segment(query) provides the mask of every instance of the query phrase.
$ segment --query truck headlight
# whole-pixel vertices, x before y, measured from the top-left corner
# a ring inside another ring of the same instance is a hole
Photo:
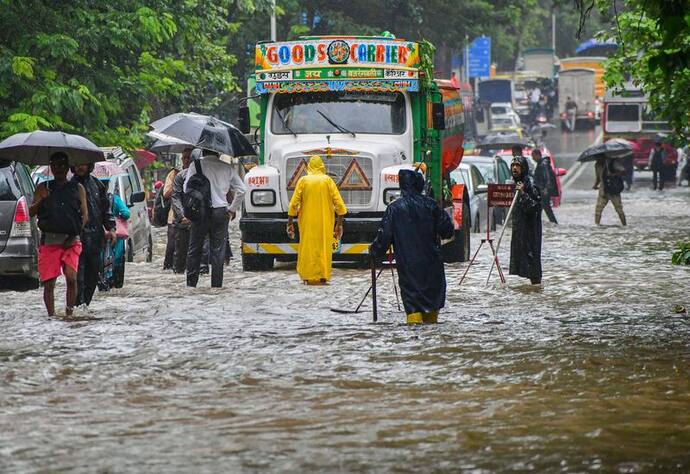
[[[387,206],[388,205],[401,196],[401,190],[398,188],[390,188],[385,190],[384,191],[384,202]]]
[[[274,190],[251,190],[251,201],[252,205],[257,207],[264,206],[271,206],[275,205],[276,201],[276,195]]]

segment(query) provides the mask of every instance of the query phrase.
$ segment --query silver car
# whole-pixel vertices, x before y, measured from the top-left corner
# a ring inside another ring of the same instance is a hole
[[[23,164],[0,159],[0,286],[21,290],[38,288],[39,280],[37,262],[39,235],[36,223],[36,218],[29,217],[29,207],[33,201],[34,185],[31,179],[28,168]]]
[[[472,155],[463,157],[463,163],[473,165],[477,167],[487,183],[504,184],[513,184],[513,181],[510,169],[504,160],[497,156],[479,156]],[[493,226],[503,224],[507,212],[507,208],[492,208]]]
[[[485,232],[486,230],[488,211],[488,195],[487,197],[488,187],[486,181],[477,167],[472,164],[468,164],[463,161],[457,169],[451,172],[450,176],[452,180],[459,184],[464,184],[469,194],[470,206],[470,220],[472,231],[476,233]],[[489,221],[492,229],[495,229],[495,224],[489,215]]]
[[[148,262],[152,262],[153,243],[151,226],[145,200],[145,194],[142,179],[133,159],[119,147],[102,148],[108,161],[115,161],[126,173],[110,181],[108,192],[118,194],[130,210],[130,218],[128,222],[129,237],[125,243],[125,254],[129,262],[136,260],[144,259]]]

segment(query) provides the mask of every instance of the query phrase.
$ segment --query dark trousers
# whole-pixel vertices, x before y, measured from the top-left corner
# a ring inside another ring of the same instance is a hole
[[[658,183],[658,188],[659,190],[663,190],[664,186],[664,177],[662,171],[659,169],[652,169],[653,177],[653,189],[657,190],[657,185]]]
[[[551,206],[551,202],[550,197],[542,195],[542,207],[548,218],[550,222],[557,224],[558,224],[557,220]]]
[[[82,253],[80,254],[77,281],[78,287],[76,305],[78,306],[84,304],[89,305],[91,301],[99,281],[102,268],[102,261],[101,254],[103,245],[99,241],[91,242],[87,239],[82,239]]]
[[[176,227],[168,223],[167,228],[167,240],[164,261],[163,268],[168,269],[173,268],[173,264],[176,245],[176,239],[177,227]]]
[[[175,273],[184,273],[186,269],[190,235],[190,228],[177,227],[176,231],[174,260],[173,269]]]
[[[205,238],[208,234],[210,243],[211,281],[211,287],[221,287],[223,280],[223,270],[226,248],[226,244],[229,219],[226,208],[212,208],[210,217],[200,222],[192,224],[190,234],[189,248],[187,260],[187,285],[193,287],[197,285]]]

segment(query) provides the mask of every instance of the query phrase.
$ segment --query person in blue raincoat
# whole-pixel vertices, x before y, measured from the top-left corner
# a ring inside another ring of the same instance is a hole
[[[393,244],[399,279],[399,284],[408,324],[436,323],[439,310],[445,305],[446,287],[445,273],[442,258],[440,239],[452,238],[454,232],[454,228],[449,216],[434,200],[423,195],[424,179],[422,175],[412,170],[400,170],[398,176],[402,196],[391,203],[385,212],[376,237],[370,248],[370,254],[375,258],[382,258]]]
[[[110,285],[115,288],[121,288],[124,282],[125,260],[125,238],[118,238],[112,247],[113,259],[113,264],[112,275]],[[129,221],[131,214],[129,209],[119,194],[118,182],[115,180],[115,187],[113,191],[111,205],[113,217],[125,221]],[[110,178],[100,179],[108,187]]]

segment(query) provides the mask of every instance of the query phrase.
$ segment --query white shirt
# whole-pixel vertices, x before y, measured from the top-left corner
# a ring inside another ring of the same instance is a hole
[[[212,208],[226,208],[230,211],[236,212],[241,206],[244,196],[246,192],[246,188],[242,180],[231,166],[219,160],[217,156],[209,155],[201,158],[200,163],[203,175],[209,180],[211,193]],[[190,177],[197,173],[196,166],[193,161],[188,168],[183,190],[186,191]],[[228,204],[226,195],[232,188],[234,195],[232,203]]]
[[[539,88],[535,88],[531,93],[531,102],[535,103],[539,102],[541,94],[541,92]]]

